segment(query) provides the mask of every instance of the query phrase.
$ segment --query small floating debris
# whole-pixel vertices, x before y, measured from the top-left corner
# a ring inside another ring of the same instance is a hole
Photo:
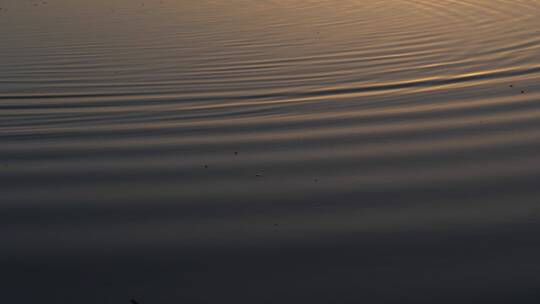
[[[205,163],[204,168],[207,169],[208,167],[207,163],[206,165]]]
[[[236,151],[233,153],[236,155],[238,155],[238,152]]]
[[[263,174],[262,173],[258,173],[254,176],[259,177],[263,177]]]
[[[513,85],[509,85],[510,88],[513,88]]]
[[[521,93],[522,94],[524,94],[526,92],[522,90]]]
[[[318,183],[318,179],[316,177],[314,180],[315,183]]]
[[[131,304],[139,304],[136,300],[132,299],[130,301]]]

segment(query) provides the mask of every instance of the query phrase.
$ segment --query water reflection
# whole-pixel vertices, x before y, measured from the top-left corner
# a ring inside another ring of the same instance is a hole
[[[326,0],[212,1],[208,0],[8,1],[0,4],[0,185],[0,240],[3,244],[0,259],[8,291],[2,296],[12,302],[77,303],[123,303],[132,297],[143,303],[296,303],[300,302],[445,303],[463,298],[494,302],[526,302],[536,300],[538,243],[533,237],[539,228],[538,185],[540,162],[540,88],[540,2],[533,0],[506,1],[498,0],[334,1]]]

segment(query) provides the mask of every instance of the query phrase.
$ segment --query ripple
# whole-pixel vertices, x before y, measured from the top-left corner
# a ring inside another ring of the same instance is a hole
[[[441,301],[407,285],[431,286],[430,295],[440,290],[456,295],[487,297],[478,282],[493,282],[489,294],[524,293],[509,280],[518,275],[500,266],[521,268],[520,286],[530,287],[538,267],[523,268],[518,259],[535,266],[536,241],[524,239],[538,229],[538,183],[540,172],[540,0],[494,0],[334,1],[326,0],[136,1],[50,2],[7,1],[0,12],[0,166],[0,239],[7,254],[0,262],[14,278],[19,276],[13,261],[27,265],[69,265],[101,277],[84,265],[103,262],[119,287],[131,282],[117,260],[133,260],[134,269],[157,256],[164,265],[155,282],[134,284],[152,297],[169,301],[218,302],[229,298],[218,295],[199,298],[207,288],[219,291],[221,284],[254,287],[250,276],[267,283],[267,275],[281,279],[252,288],[259,295],[271,294],[267,286],[295,286],[312,294],[351,295],[351,302],[378,303],[376,295],[355,296],[351,282],[358,282],[384,293],[385,303]],[[284,263],[256,274],[239,262],[240,257]],[[63,290],[64,299],[44,303],[78,302],[84,284]],[[114,291],[96,288],[96,297],[81,303],[98,303]],[[239,275],[216,283],[228,271],[229,261],[235,261]],[[298,302],[326,303],[325,297],[303,296]],[[296,299],[297,292],[273,290],[282,299]],[[313,269],[329,272],[335,283],[320,279]],[[58,286],[69,286],[74,275],[57,278]],[[54,281],[43,280],[38,285],[52,293]],[[445,278],[445,283],[426,282],[424,276]],[[388,280],[394,282],[396,296],[387,295]],[[215,264],[216,269],[197,270],[195,265]],[[257,297],[239,303],[261,303]]]

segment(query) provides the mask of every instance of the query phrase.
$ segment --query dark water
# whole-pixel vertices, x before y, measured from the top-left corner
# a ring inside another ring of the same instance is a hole
[[[540,296],[540,0],[344,0],[136,0],[54,0],[42,1],[2,0],[0,14],[0,298],[3,303],[127,303],[133,297],[142,304],[199,303],[538,303]]]

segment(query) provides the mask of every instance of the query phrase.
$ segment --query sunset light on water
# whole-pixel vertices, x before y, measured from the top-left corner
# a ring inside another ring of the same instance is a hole
[[[0,299],[5,303],[85,304],[112,303],[166,304],[179,303],[374,303],[538,303],[540,299],[540,125],[540,0],[219,0],[46,0],[0,0]]]

